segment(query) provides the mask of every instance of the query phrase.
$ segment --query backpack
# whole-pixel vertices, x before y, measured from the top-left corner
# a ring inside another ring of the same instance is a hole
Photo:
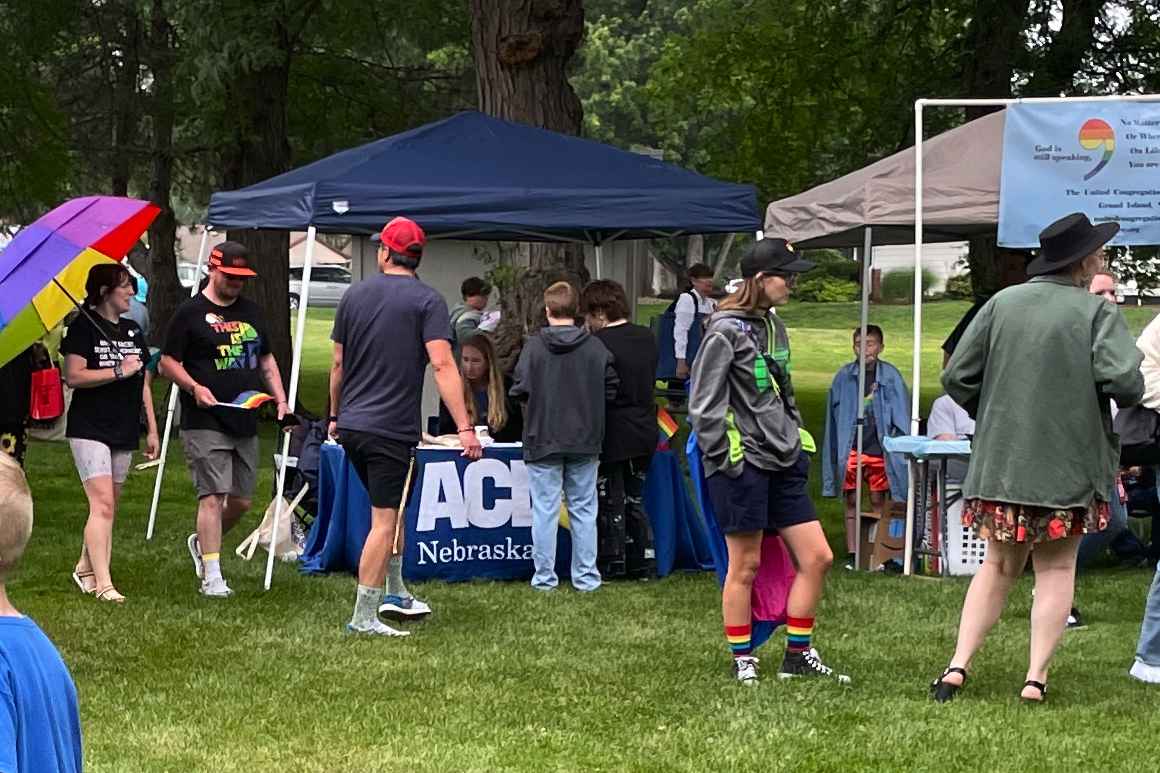
[[[658,359],[656,379],[661,380],[676,378],[676,360],[674,352],[675,339],[674,335],[676,306],[681,296],[688,295],[693,299],[695,313],[693,323],[689,328],[686,355],[686,362],[691,366],[700,345],[703,335],[705,314],[700,313],[697,296],[691,288],[681,294],[666,309],[662,314],[654,318],[650,326],[658,343]]]

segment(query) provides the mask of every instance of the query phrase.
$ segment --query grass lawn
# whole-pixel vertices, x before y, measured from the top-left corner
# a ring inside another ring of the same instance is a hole
[[[755,690],[733,684],[720,623],[718,590],[712,575],[678,576],[647,584],[610,584],[594,595],[534,593],[521,583],[427,584],[417,589],[437,611],[405,641],[351,640],[341,633],[354,597],[351,577],[306,578],[279,565],[271,593],[260,592],[263,563],[246,564],[231,552],[258,516],[228,537],[223,566],[237,595],[224,603],[199,598],[184,542],[193,522],[194,498],[176,443],[171,449],[156,537],[143,541],[153,474],[136,473],[127,484],[116,531],[113,576],[130,601],[121,609],[81,596],[68,580],[80,543],[86,504],[65,445],[37,443],[28,452],[38,522],[21,572],[9,588],[14,603],[36,619],[58,645],[78,684],[88,767],[92,771],[643,770],[647,771],[960,770],[1152,770],[1160,727],[1160,692],[1127,679],[1151,572],[1100,568],[1081,577],[1077,598],[1092,627],[1068,634],[1055,664],[1048,705],[1027,708],[1016,701],[1026,662],[1031,581],[1022,580],[958,703],[939,707],[927,701],[926,686],[949,658],[966,583],[834,572],[819,613],[816,641],[826,658],[854,675],[854,688],[766,680]],[[794,347],[796,388],[810,428],[820,437],[825,392],[835,368],[851,358],[849,334],[859,315],[855,304],[784,308]],[[942,302],[924,308],[924,404],[937,395],[938,346],[967,306]],[[302,395],[312,407],[324,401],[330,312],[310,321]],[[886,329],[886,354],[910,379],[911,309],[876,306],[871,318]],[[831,541],[840,543],[840,509],[830,500],[820,506]],[[782,644],[780,634],[759,653],[768,672],[776,668]],[[1132,327],[1139,330],[1152,314],[1130,310]],[[271,462],[267,462],[258,492],[269,491]],[[263,460],[273,451],[273,435],[264,436]]]

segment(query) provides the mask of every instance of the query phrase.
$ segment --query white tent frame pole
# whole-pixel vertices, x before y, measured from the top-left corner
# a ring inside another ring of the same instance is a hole
[[[915,287],[914,347],[912,379],[912,408],[911,433],[917,436],[919,427],[921,348],[921,282],[923,227],[923,110],[925,106],[940,107],[994,106],[1005,107],[1016,104],[1044,104],[1078,102],[1160,102],[1160,94],[1130,95],[993,99],[919,99],[915,101],[915,193],[914,253]],[[911,574],[913,550],[913,529],[915,516],[914,485],[914,465],[910,464],[909,483],[907,503],[907,519],[904,575]]]
[[[601,242],[598,242],[594,244],[595,250],[595,257],[596,279],[599,280],[603,278],[602,266],[603,250],[603,246]]]
[[[295,410],[299,383],[310,290],[310,283],[317,232],[315,225],[308,226],[301,285],[302,289],[296,319],[293,356],[287,397],[288,407],[291,412]],[[274,515],[264,583],[264,590],[269,591],[271,587],[277,539],[280,521],[283,516],[284,502],[283,498],[290,443],[290,432],[284,432],[282,436],[282,449],[277,474]],[[291,513],[287,512],[285,516],[290,517]]]
[[[151,540],[154,533],[155,521],[167,458],[168,449],[173,420],[176,409],[179,391],[178,385],[174,382],[171,386],[168,401],[166,419],[159,454],[160,463],[157,468],[152,499],[146,533],[146,541]],[[199,290],[201,270],[205,263],[210,229],[207,225],[203,230],[203,234],[199,247],[192,285],[190,292],[190,298],[194,297]]]
[[[868,311],[872,268],[872,227],[868,226],[864,228],[864,239],[861,258],[863,262],[860,328],[859,340],[862,344],[859,348],[858,412],[856,426],[856,470],[855,493],[854,570],[861,568],[861,539],[863,468],[862,460],[864,444],[865,390],[867,366],[864,351],[868,325]],[[879,534],[882,534],[882,519],[879,520]]]

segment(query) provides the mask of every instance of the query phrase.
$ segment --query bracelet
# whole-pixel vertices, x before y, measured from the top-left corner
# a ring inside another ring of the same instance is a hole
[[[469,432],[474,433],[474,427],[469,427],[467,428],[463,428],[457,429],[457,434],[461,434]]]
[[[114,380],[120,380],[123,378],[124,374],[121,364],[117,363],[113,367]]]
[[[328,422],[332,422],[337,423],[338,419],[338,415],[332,415],[328,417]]]

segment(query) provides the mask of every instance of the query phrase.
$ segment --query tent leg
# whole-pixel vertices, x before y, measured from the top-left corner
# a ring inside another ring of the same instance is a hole
[[[923,116],[922,112],[923,104],[920,99],[915,105],[915,213],[914,236],[914,316],[912,382],[911,435],[918,435],[920,418],[919,416],[921,385],[922,284],[923,210]],[[913,531],[915,516],[914,465],[909,465],[904,560],[904,575],[912,574],[913,546]]]
[[[602,243],[595,243],[595,250],[596,279],[603,279],[602,262]]]
[[[175,382],[170,388],[165,425],[160,450],[160,463],[157,469],[154,486],[154,490],[147,527],[146,536],[147,541],[152,539],[162,483],[167,459],[167,455],[173,420],[177,404],[179,389]],[[206,227],[203,231],[203,235],[199,247],[193,282],[190,293],[190,298],[194,297],[199,289],[201,269],[206,259],[209,233],[210,228]]]
[[[862,519],[861,504],[863,478],[862,473],[862,453],[864,446],[864,437],[865,403],[866,361],[861,349],[859,355],[859,403],[856,427],[856,471],[855,494],[855,531],[854,535],[855,549],[855,571],[861,567],[861,523]],[[869,293],[871,280],[872,252],[872,228],[868,226],[865,230],[861,257],[863,265],[860,329],[860,341],[865,343],[867,332],[868,320]],[[879,535],[883,525],[879,522]]]
[[[299,306],[296,314],[294,348],[287,400],[290,411],[295,411],[299,381],[307,315],[314,248],[316,240],[316,226],[309,226],[307,234],[302,280],[302,288]],[[272,525],[270,550],[268,554],[264,585],[266,592],[271,586],[275,555],[274,549],[279,531],[280,520],[283,516],[290,517],[290,512],[283,513],[283,499],[291,433],[285,432],[282,439],[281,458],[277,473],[274,519]]]

